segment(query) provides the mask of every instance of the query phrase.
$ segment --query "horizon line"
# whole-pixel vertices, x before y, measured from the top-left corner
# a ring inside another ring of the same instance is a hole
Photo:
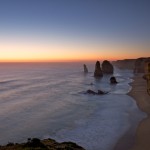
[[[69,62],[67,63],[72,62],[90,62],[101,61],[99,62],[106,60],[111,61],[109,62],[121,60],[132,59],[130,60],[134,59],[143,58],[147,58],[145,57],[138,57],[136,58],[120,58],[116,59],[118,58],[111,59],[113,58],[107,59],[108,58],[101,59],[103,58],[99,59],[98,58],[96,59],[97,58],[93,59],[74,59],[62,60],[64,59],[60,60],[0,60],[0,63],[65,63]]]

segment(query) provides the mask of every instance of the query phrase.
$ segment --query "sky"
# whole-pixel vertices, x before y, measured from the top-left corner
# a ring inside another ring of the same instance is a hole
[[[105,60],[103,59],[113,60],[131,58],[146,57],[150,56],[150,1],[148,0],[0,0],[0,62],[15,61],[45,61],[74,61]]]

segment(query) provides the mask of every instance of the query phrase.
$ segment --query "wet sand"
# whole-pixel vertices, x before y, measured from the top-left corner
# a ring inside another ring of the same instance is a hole
[[[146,82],[142,77],[142,75],[138,75],[133,78],[135,82],[131,83],[132,89],[129,93],[129,95],[135,99],[138,106],[141,111],[145,112],[147,115],[147,117],[141,121],[137,127],[136,132],[137,133],[133,133],[132,130],[129,130],[119,141],[115,147],[115,150],[150,150],[150,97],[147,93],[146,89],[147,85]]]

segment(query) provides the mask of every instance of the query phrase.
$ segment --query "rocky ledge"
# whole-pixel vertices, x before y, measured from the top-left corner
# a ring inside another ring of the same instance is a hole
[[[17,144],[19,143],[9,143],[5,146],[0,146],[0,150],[85,150],[85,149],[72,142],[65,142],[59,143],[52,139],[48,139],[42,140],[36,138],[30,139],[30,137],[26,143]]]

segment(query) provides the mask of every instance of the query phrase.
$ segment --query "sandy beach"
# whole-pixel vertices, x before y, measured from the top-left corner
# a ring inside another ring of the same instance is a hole
[[[147,117],[140,122],[136,130],[136,132],[134,136],[132,132],[132,131],[129,130],[124,136],[120,139],[115,148],[115,150],[150,150],[150,114],[150,97],[147,93],[146,88],[146,81],[143,79],[141,74],[137,75],[133,78],[135,82],[131,83],[132,89],[129,93],[128,95],[129,95],[134,98],[135,101],[136,99],[136,102],[139,108],[140,109],[147,114]]]
[[[133,88],[129,94],[131,96],[136,100],[138,106],[143,112],[147,113],[148,117],[143,120],[142,120],[138,126],[136,133],[135,139],[135,143],[131,149],[132,150],[150,150],[150,118],[150,97],[147,93],[146,88],[146,81],[140,76],[136,76],[134,79],[134,83],[133,81],[132,86]]]

